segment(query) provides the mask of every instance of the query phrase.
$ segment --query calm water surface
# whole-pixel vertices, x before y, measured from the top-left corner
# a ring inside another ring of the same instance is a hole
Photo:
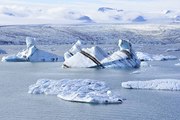
[[[180,91],[168,91],[146,90],[135,90],[123,89],[121,86],[121,82],[125,81],[134,80],[147,80],[161,78],[173,78],[180,79],[180,67],[175,66],[173,65],[179,61],[169,61],[165,62],[149,62],[153,67],[142,67],[141,69],[131,70],[105,69],[104,70],[90,69],[61,69],[61,63],[0,63],[0,120],[67,120],[179,120],[180,118],[179,110],[180,106]],[[64,101],[60,99],[55,96],[37,95],[32,95],[27,93],[29,85],[34,84],[37,80],[42,78],[57,79],[69,78],[73,79],[76,78],[85,78],[94,79],[106,82],[112,90],[112,91],[126,99],[123,104],[109,105],[97,105],[82,103],[76,103],[72,102]],[[137,70],[141,72],[138,72],[138,74],[133,74],[131,73]]]

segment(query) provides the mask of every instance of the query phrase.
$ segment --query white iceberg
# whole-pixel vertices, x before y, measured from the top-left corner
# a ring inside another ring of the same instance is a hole
[[[176,63],[175,66],[180,66],[180,63]]]
[[[65,59],[64,58],[55,54],[51,53],[41,50],[36,47],[34,39],[32,39],[28,37],[27,36],[26,41],[27,48],[21,52],[17,53],[19,54],[14,55],[6,56],[2,58],[2,61],[9,62],[61,62]]]
[[[136,54],[139,60],[140,59],[142,61],[153,61],[153,60],[150,54],[141,52],[136,52]]]
[[[161,55],[163,54],[155,55],[151,55],[147,53],[140,52],[136,52],[136,54],[139,60],[140,59],[142,61],[162,61],[171,60],[175,60],[178,58],[176,56],[170,55]]]
[[[178,58],[176,56],[170,55],[164,56],[166,55],[159,54],[161,55],[154,55],[153,58],[154,60],[159,61],[173,60],[176,60]]]
[[[139,70],[135,70],[137,71],[134,71],[130,74],[139,74],[143,71]]]
[[[123,82],[122,85],[123,88],[134,89],[149,89],[164,90],[179,91],[180,89],[180,80],[174,79],[154,79],[156,80],[142,81],[133,81]]]
[[[131,43],[130,43],[127,41],[123,40],[119,40],[119,50],[109,55],[99,47],[97,46],[96,46],[89,48],[83,48],[81,42],[82,41],[77,41],[71,49],[67,52],[64,55],[65,60],[63,64],[63,67],[68,68],[75,67],[79,68],[78,67],[97,68],[138,68],[140,65],[140,61],[138,60],[136,55],[133,49],[132,48]]]
[[[83,79],[67,79],[55,80],[41,79],[37,81],[36,84],[29,86],[29,89],[28,93],[33,94],[37,94],[56,95],[60,98],[64,100],[76,102],[94,103],[107,104],[117,104],[122,103],[122,99],[118,96],[113,94],[110,89],[104,82],[96,81],[97,80]]]

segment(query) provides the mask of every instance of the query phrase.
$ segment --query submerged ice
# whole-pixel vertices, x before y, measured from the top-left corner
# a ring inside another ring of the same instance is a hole
[[[119,40],[119,45],[118,43],[119,49],[117,51],[109,55],[108,54],[108,53],[100,48],[101,47],[96,46],[89,48],[83,48],[81,41],[77,41],[70,50],[65,53],[64,56],[65,60],[63,64],[63,67],[68,68],[75,67],[79,67],[98,68],[138,68],[140,65],[140,61],[138,60],[136,55],[133,49],[132,48],[132,44],[127,41],[123,40]]]
[[[37,94],[56,95],[60,98],[64,100],[76,102],[96,103],[107,104],[117,103],[122,103],[122,99],[118,96],[113,94],[110,89],[104,82],[96,81],[97,80],[83,79],[68,79],[54,80],[44,79],[40,79],[34,84],[30,86],[29,85],[29,89],[28,93],[33,94]]]
[[[9,62],[52,62],[63,61],[63,57],[59,56],[55,54],[51,53],[41,50],[36,47],[34,39],[33,39],[29,37],[28,38],[27,36],[26,41],[27,48],[21,52],[17,53],[19,54],[14,55],[6,56],[2,58],[2,61]]]
[[[134,89],[149,89],[164,90],[179,91],[180,89],[180,80],[174,79],[154,79],[156,80],[142,81],[133,81],[123,82],[122,85],[123,88]]]

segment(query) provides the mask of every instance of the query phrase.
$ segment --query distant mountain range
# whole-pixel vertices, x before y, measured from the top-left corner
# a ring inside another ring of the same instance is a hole
[[[114,8],[108,7],[101,7],[95,10],[83,11],[78,11],[67,9],[52,8],[50,9],[34,9],[22,7],[21,8],[15,7],[2,7],[0,10],[0,16],[1,20],[0,23],[1,25],[8,24],[60,24],[66,24],[70,23],[70,24],[91,23],[172,23],[177,22],[175,23],[180,23],[180,11],[169,10],[155,11],[145,12],[129,11],[121,9]],[[89,12],[89,11],[93,11],[94,12]]]

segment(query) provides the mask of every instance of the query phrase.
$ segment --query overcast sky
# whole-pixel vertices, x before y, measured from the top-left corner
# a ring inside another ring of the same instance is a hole
[[[151,10],[155,11],[157,10],[170,9],[175,10],[180,9],[180,0],[0,0],[1,5],[9,4],[13,4],[32,5],[44,5],[51,6],[55,5],[56,6],[60,6],[73,7],[81,9],[85,9],[103,7],[101,6],[113,7],[121,9],[132,10],[143,10],[141,11],[148,10],[146,11]]]

